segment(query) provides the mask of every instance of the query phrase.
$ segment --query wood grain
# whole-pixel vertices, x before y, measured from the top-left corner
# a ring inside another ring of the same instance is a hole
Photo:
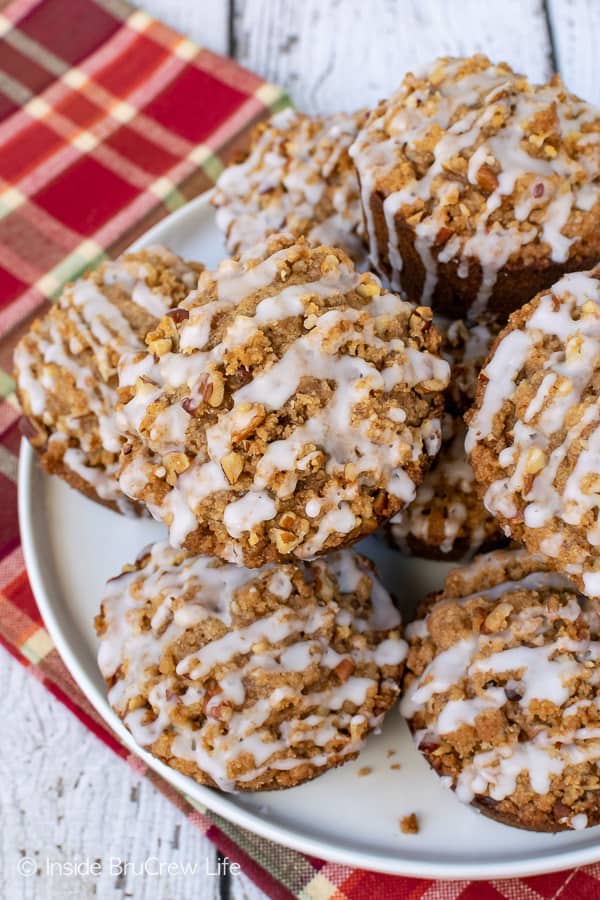
[[[208,49],[221,54],[229,54],[229,19],[230,13],[229,0],[143,0],[139,5],[150,14]]]
[[[600,105],[600,80],[598,76],[598,44],[600,36],[600,3],[596,0],[549,0],[548,9],[558,68],[568,88],[587,100]]]
[[[498,60],[506,60],[535,80],[544,79],[551,71],[551,45],[542,0],[463,0],[459,3],[449,3],[445,0],[374,0],[366,4],[363,0],[329,1],[313,0],[234,0],[235,13],[233,27],[238,60],[263,76],[285,86],[300,109],[311,112],[329,112],[339,109],[349,110],[373,103],[392,92],[407,70],[441,55],[463,55],[481,51]]]
[[[5,652],[0,648],[0,721],[12,723],[0,729],[0,895],[7,900],[30,900],[100,897],[104,900],[157,900],[158,896],[174,900],[218,900],[222,886],[219,878],[206,874],[207,864],[213,873],[216,856],[215,846],[142,776],[121,761]],[[241,873],[229,878],[230,900],[257,900],[265,896]],[[179,870],[162,878],[139,872],[145,859],[154,869],[158,862],[199,865],[197,876]],[[65,874],[64,863],[102,860],[102,874],[73,876]],[[19,874],[18,863],[24,856],[33,859],[43,874],[27,878]],[[121,876],[110,871],[112,859],[130,862],[128,873]]]

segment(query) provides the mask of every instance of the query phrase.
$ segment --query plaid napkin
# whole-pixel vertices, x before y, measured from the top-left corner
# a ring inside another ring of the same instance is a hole
[[[123,760],[150,779],[207,836],[272,898],[300,897],[308,900],[387,898],[511,898],[598,897],[600,865],[535,878],[488,882],[435,882],[379,875],[311,858],[258,837],[193,804],[129,754],[94,711],[71,678],[42,623],[25,572],[18,534],[16,476],[19,445],[18,414],[11,376],[11,352],[18,337],[70,279],[107,256],[115,255],[162,217],[210,186],[256,120],[288,102],[283,92],[233,63],[202,49],[143,13],[115,0],[17,0],[6,7],[0,2],[0,394],[0,643]]]

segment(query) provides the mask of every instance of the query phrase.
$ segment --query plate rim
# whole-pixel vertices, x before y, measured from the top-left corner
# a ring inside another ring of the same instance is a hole
[[[78,652],[64,634],[53,605],[52,590],[48,589],[43,569],[43,552],[40,548],[40,537],[35,522],[35,479],[50,477],[38,469],[36,453],[24,437],[21,442],[18,466],[18,515],[22,549],[27,573],[36,602],[44,623],[61,658],[77,684],[96,711],[127,749],[174,787],[193,805],[203,806],[235,824],[263,837],[302,853],[321,858],[327,861],[386,874],[417,878],[453,880],[479,880],[535,876],[600,861],[600,843],[596,846],[567,848],[551,856],[545,854],[531,856],[523,860],[507,860],[496,863],[425,862],[410,858],[410,849],[406,852],[399,846],[397,855],[357,849],[335,844],[312,837],[303,830],[270,821],[257,811],[249,810],[235,803],[236,794],[226,794],[202,785],[171,768],[134,743],[133,739],[102,693],[90,679],[78,657]],[[210,204],[211,189],[164,218],[133,243],[129,249],[134,250],[158,242],[166,227],[178,224]]]

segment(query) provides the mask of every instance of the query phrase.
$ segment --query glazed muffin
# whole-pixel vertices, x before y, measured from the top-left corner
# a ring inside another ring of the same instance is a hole
[[[380,725],[385,714],[397,700],[406,644],[401,637],[401,618],[367,560],[347,550],[332,555],[326,560],[278,564],[252,571],[205,557],[196,557],[163,543],[148,548],[132,567],[108,583],[96,625],[100,641],[99,664],[109,689],[108,700],[136,741],[169,766],[203,783],[228,791],[253,791],[292,787],[357,757],[369,732]]]
[[[144,346],[144,337],[171,308],[182,300],[196,284],[202,265],[185,262],[165,248],[157,246],[135,253],[127,253],[116,261],[107,262],[66,287],[61,296],[44,317],[36,321],[17,346],[14,356],[17,393],[26,421],[24,430],[47,472],[58,475],[90,498],[122,513],[133,513],[136,509],[119,488],[117,477],[121,440],[115,420],[117,397],[117,365],[122,353]]]
[[[478,378],[501,327],[495,323],[470,323],[464,320],[450,320],[437,315],[433,321],[442,337],[442,354],[451,367],[451,376],[446,398],[446,407],[449,413],[462,416],[472,405],[475,400]]]
[[[285,232],[304,236],[317,243],[342,247],[357,264],[366,265],[363,222],[357,177],[348,150],[366,116],[366,112],[312,117],[285,109],[257,128],[249,154],[242,163],[228,167],[220,176],[212,201],[217,208],[216,223],[225,232],[227,250],[232,255],[247,251],[274,233]]]
[[[308,558],[355,542],[410,502],[426,467],[439,450],[443,393],[448,381],[448,364],[439,357],[440,340],[428,309],[420,309],[383,290],[374,275],[358,274],[343,251],[281,236],[241,259],[224,261],[214,273],[203,273],[196,291],[147,338],[148,353],[132,354],[120,367],[120,395],[130,439],[123,452],[120,486],[132,499],[146,503],[153,515],[169,525],[171,544],[251,567],[286,558]]]
[[[466,445],[487,509],[499,519],[506,533],[525,544],[532,552],[543,553],[559,571],[565,571],[587,596],[600,596],[599,526],[600,466],[599,445],[600,425],[600,268],[588,272],[568,274],[513,315],[500,335],[480,378],[476,403],[468,417],[469,427]]]
[[[448,561],[467,560],[479,551],[501,546],[506,540],[495,518],[485,509],[475,482],[475,475],[464,450],[465,427],[461,419],[448,417],[449,421],[443,430],[444,440],[440,453],[417,490],[415,498],[407,507],[391,519],[387,529],[391,543],[408,555]]]
[[[475,481],[475,477],[464,448],[465,432],[462,414],[473,402],[479,373],[499,328],[482,324],[470,325],[462,320],[450,321],[436,317],[434,321],[442,336],[442,354],[451,367],[450,383],[446,397],[446,413],[443,418],[441,451],[416,492],[415,499],[390,521],[387,531],[391,543],[407,554],[441,560],[467,560],[479,551],[501,546],[506,540],[495,518],[485,508]]]
[[[425,604],[420,618],[405,629],[409,645],[401,711],[408,720],[418,749],[461,801],[475,805],[486,814],[505,824],[540,831],[578,829],[600,823],[600,644],[597,606],[580,594],[562,575],[546,569],[544,561],[521,551],[498,551],[448,575],[444,591]]]
[[[377,270],[410,297],[454,318],[506,320],[508,314],[567,272],[592,266],[600,255],[600,111],[567,92],[556,75],[547,85],[533,85],[504,64],[495,65],[482,55],[466,58],[442,58],[416,74],[408,73],[396,94],[373,110],[350,151],[359,175],[371,259]]]

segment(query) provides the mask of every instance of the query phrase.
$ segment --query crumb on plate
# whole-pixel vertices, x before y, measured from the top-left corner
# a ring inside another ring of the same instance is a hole
[[[401,832],[405,834],[417,834],[419,831],[419,823],[415,813],[412,813],[401,818],[399,823]]]

